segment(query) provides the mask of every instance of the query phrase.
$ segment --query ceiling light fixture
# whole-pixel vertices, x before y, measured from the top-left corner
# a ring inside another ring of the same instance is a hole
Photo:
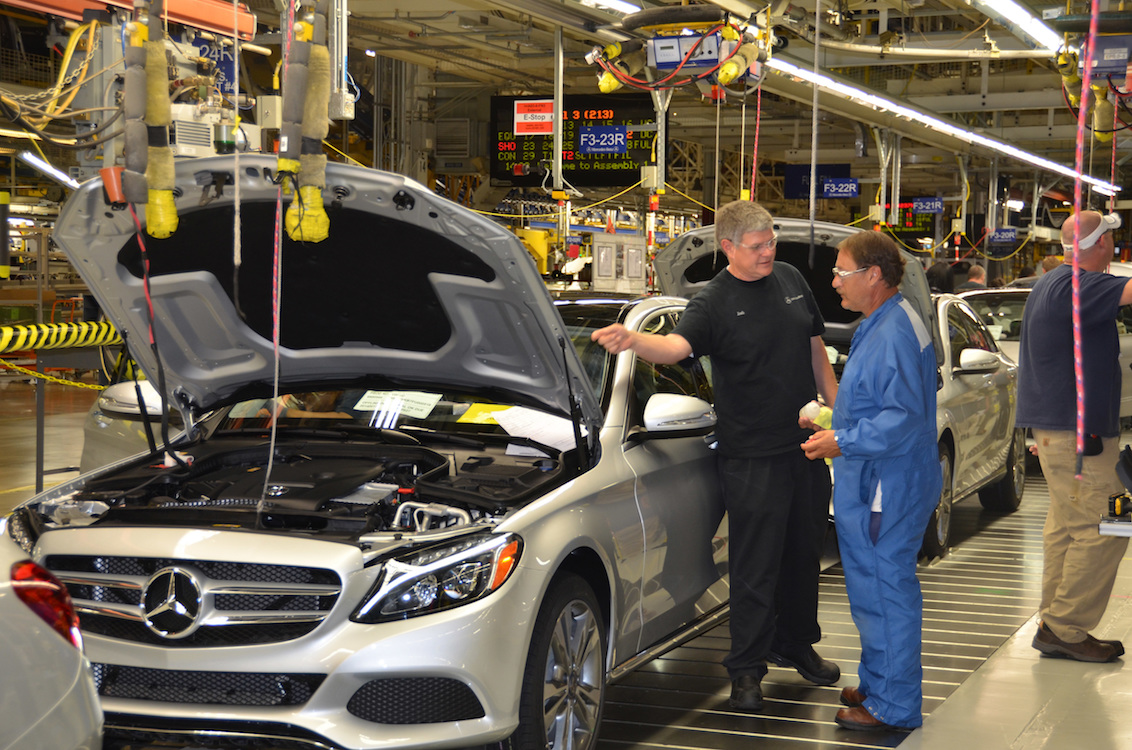
[[[879,94],[863,90],[823,74],[819,74],[785,61],[780,57],[774,57],[767,61],[767,66],[780,73],[807,81],[823,90],[874,108],[921,124],[929,129],[1061,175],[1073,179],[1078,179],[1093,186],[1094,190],[1106,189],[1114,193],[1123,189],[1118,185],[1078,172],[1073,169],[993,138],[969,131],[954,123],[940,119],[898,103]]]
[[[1012,0],[976,0],[976,3],[984,13],[1009,28],[1017,29],[1023,37],[1033,41],[1038,47],[1056,53],[1063,44],[1062,36],[1050,28],[1027,9]]]
[[[616,11],[626,15],[638,12],[641,10],[640,6],[621,0],[580,0],[581,4],[587,7]]]
[[[20,160],[39,170],[43,174],[72,189],[77,189],[81,184],[67,174],[56,168],[46,161],[33,153],[29,151],[22,151],[17,155]]]

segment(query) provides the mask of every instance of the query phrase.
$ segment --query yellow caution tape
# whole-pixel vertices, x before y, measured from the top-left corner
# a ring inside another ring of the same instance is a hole
[[[16,351],[43,349],[59,349],[110,345],[122,343],[122,338],[110,322],[97,322],[67,323],[0,327],[0,354]]]

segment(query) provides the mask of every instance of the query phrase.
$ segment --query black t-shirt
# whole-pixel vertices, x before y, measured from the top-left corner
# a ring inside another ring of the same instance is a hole
[[[798,426],[798,410],[817,395],[811,355],[811,338],[825,332],[824,322],[811,291],[803,276],[791,265],[775,261],[773,273],[754,282],[741,281],[725,270],[713,278],[690,302],[674,331],[690,343],[694,356],[710,356],[718,422],[716,432],[721,456],[738,458],[769,456],[797,449],[809,434]]]

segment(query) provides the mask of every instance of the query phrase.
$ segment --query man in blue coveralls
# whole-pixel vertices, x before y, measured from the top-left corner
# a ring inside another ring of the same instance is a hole
[[[922,677],[921,654],[922,596],[916,573],[917,556],[926,524],[939,499],[942,483],[936,443],[936,359],[931,337],[923,321],[898,291],[905,264],[895,243],[884,234],[869,231],[856,234],[840,244],[833,282],[845,308],[865,315],[854,336],[833,409],[832,429],[815,432],[802,447],[809,459],[833,458],[836,527],[852,616],[859,631],[862,648],[858,687],[843,688],[836,722],[846,729],[907,731],[922,724]]]

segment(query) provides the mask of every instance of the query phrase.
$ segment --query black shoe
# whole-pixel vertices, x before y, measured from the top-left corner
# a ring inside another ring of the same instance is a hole
[[[752,675],[744,675],[732,681],[732,688],[729,703],[730,707],[743,711],[754,712],[760,711],[763,705],[762,694],[759,677]]]
[[[811,646],[806,646],[789,652],[784,651],[778,652],[772,651],[767,656],[767,660],[779,666],[795,668],[801,676],[812,683],[819,685],[832,685],[840,679],[840,668],[835,664],[821,658]]]

